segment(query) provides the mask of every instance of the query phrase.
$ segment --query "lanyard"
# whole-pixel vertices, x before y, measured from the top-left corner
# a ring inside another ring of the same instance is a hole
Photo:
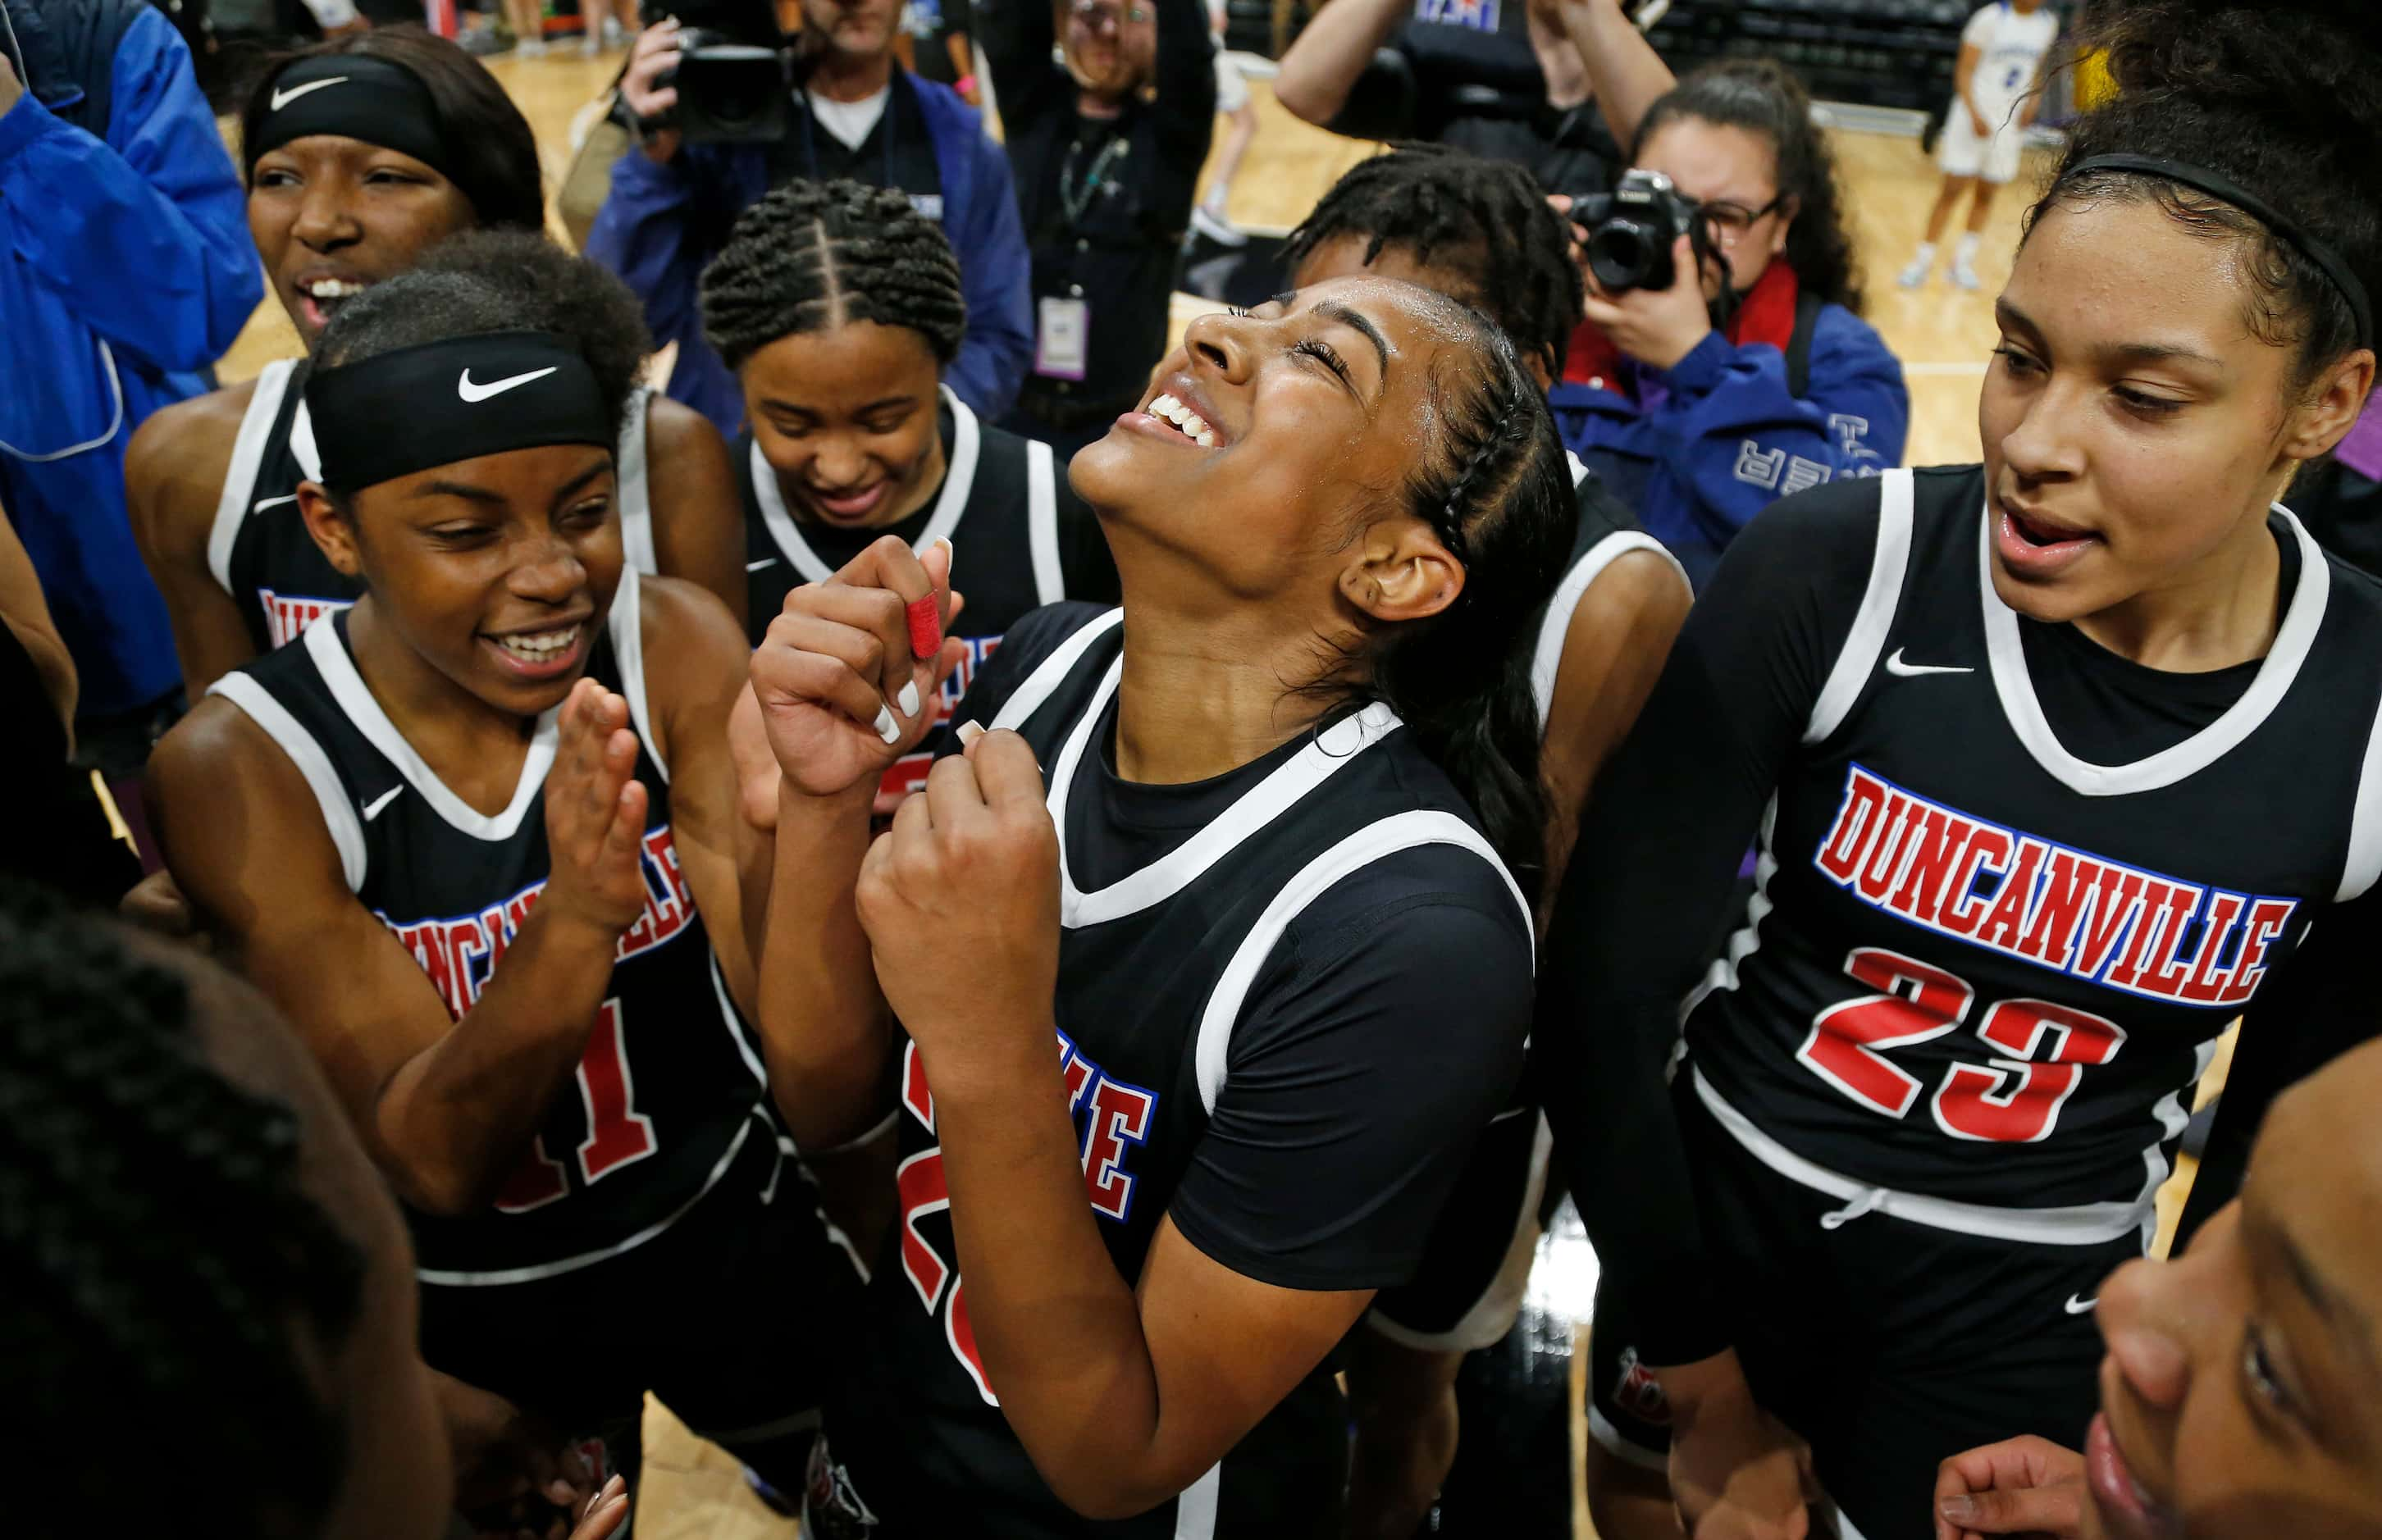
[[[1094,194],[1103,186],[1114,164],[1129,152],[1129,138],[1120,131],[1099,151],[1080,186],[1074,185],[1074,167],[1083,147],[1080,137],[1072,141],[1066,160],[1062,165],[1059,186],[1060,196],[1070,230],[1078,227]]]

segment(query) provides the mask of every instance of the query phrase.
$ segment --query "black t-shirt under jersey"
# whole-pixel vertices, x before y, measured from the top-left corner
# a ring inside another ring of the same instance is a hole
[[[2000,1210],[2125,1211],[2161,1169],[2209,1040],[2246,1007],[2241,1062],[2305,1066],[2374,1029],[2350,964],[2373,926],[2376,789],[2363,771],[2382,693],[2382,585],[2323,556],[2281,515],[2269,523],[2283,555],[2281,626],[2265,660],[2201,675],[2163,674],[2113,655],[2073,629],[2018,617],[1993,595],[1983,561],[1983,475],[1975,467],[1910,472],[1904,554],[1884,534],[1886,479],[1850,480],[1785,501],[1749,525],[1700,599],[1636,727],[1590,797],[1550,935],[1536,1041],[1548,1064],[1542,1082],[1591,1231],[1656,1363],[1699,1360],[1729,1342],[1663,1084],[1685,1015],[1691,1093],[1732,1109],[1774,1149],[1861,1185]],[[1762,857],[1753,922],[1692,996],[1747,841],[1760,828]],[[1961,1012],[1897,1022],[1867,1059],[1845,1050],[1843,1018],[1895,997],[1919,1008],[1957,997]],[[2311,923],[2331,944],[2295,953]],[[2030,1042],[2012,1024],[2045,1006]]]

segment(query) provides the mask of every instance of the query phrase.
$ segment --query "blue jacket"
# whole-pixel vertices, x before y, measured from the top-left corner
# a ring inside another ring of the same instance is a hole
[[[1844,307],[1822,307],[1811,330],[1806,391],[1799,399],[1790,392],[1783,351],[1764,342],[1733,346],[1713,331],[1668,371],[1636,368],[1636,399],[1609,385],[1561,381],[1548,395],[1565,445],[1605,480],[1651,533],[1677,556],[1699,592],[1732,538],[1753,516],[1781,496],[1844,475],[1872,475],[1900,464],[1909,422],[1909,397],[1900,364],[1873,328]]]
[[[742,426],[744,404],[736,381],[703,335],[699,300],[700,274],[721,248],[737,214],[760,199],[771,185],[770,151],[766,145],[689,145],[662,165],[632,149],[614,163],[609,194],[588,236],[586,255],[619,274],[642,300],[657,345],[679,344],[668,394],[705,414],[731,437]],[[1031,361],[1034,344],[1028,255],[1005,154],[984,133],[980,116],[952,90],[896,67],[894,90],[910,89],[927,125],[941,183],[942,227],[959,259],[967,313],[965,336],[942,380],[981,417],[996,420],[1007,413]]]
[[[129,710],[166,696],[181,679],[166,608],[142,563],[126,513],[122,460],[130,433],[155,409],[210,388],[204,373],[230,345],[264,295],[261,270],[246,225],[244,195],[181,39],[162,13],[137,0],[5,0],[33,80],[0,122],[0,501],[25,543],[80,676],[81,709],[95,715]]]

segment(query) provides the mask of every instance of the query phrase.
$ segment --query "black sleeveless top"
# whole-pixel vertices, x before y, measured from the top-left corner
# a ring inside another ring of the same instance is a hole
[[[775,1138],[763,1111],[764,1070],[749,1033],[728,997],[672,839],[668,768],[655,752],[645,696],[637,573],[626,569],[586,672],[628,699],[640,749],[635,773],[650,795],[643,861],[647,909],[619,942],[613,976],[570,1094],[557,1097],[543,1131],[489,1210],[460,1218],[410,1213],[424,1284],[482,1285],[532,1281],[597,1264],[660,1234],[726,1173],[745,1140]],[[348,649],[344,606],[313,622],[300,640],[227,675],[210,689],[240,708],[285,751],[312,788],[352,890],[418,962],[455,1019],[475,1004],[550,874],[542,791],[557,749],[556,712],[541,717],[511,804],[494,816],[474,811],[447,788],[395,727],[359,674]]]

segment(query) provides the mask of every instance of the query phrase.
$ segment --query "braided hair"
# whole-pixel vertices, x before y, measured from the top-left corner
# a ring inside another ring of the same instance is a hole
[[[1403,143],[1355,165],[1330,189],[1284,243],[1283,266],[1293,272],[1323,244],[1347,236],[1366,238],[1364,261],[1369,265],[1390,247],[1409,253],[1418,265],[1439,264],[1463,274],[1466,290],[1453,296],[1481,311],[1554,379],[1560,379],[1571,336],[1584,321],[1583,287],[1565,226],[1531,177],[1518,166],[1431,143]]]
[[[1632,147],[1632,163],[1641,162],[1646,144],[1662,127],[1683,116],[1741,129],[1765,139],[1775,148],[1777,191],[1796,201],[1796,215],[1788,230],[1783,258],[1796,276],[1799,290],[1859,314],[1864,307],[1862,286],[1835,158],[1822,129],[1812,121],[1811,98],[1799,79],[1783,64],[1768,58],[1737,58],[1713,62],[1691,72],[1651,104],[1639,125]]]
[[[300,1185],[300,1125],[290,1108],[234,1087],[205,1060],[193,1038],[190,988],[174,970],[139,955],[109,923],[69,915],[56,899],[25,887],[0,890],[0,1387],[25,1415],[11,1433],[11,1455],[35,1480],[33,1535],[63,1539],[111,1527],[97,1516],[124,1510],[124,1449],[137,1449],[143,1490],[204,1495],[211,1528],[251,1536],[314,1535],[338,1490],[346,1430],[321,1388],[321,1363],[337,1354],[357,1322],[364,1272],[361,1253]]]
[[[1428,525],[1466,572],[1456,601],[1431,617],[1385,628],[1367,656],[1369,678],[1360,695],[1388,702],[1478,813],[1490,841],[1526,891],[1534,896],[1543,869],[1545,802],[1539,769],[1541,729],[1529,681],[1536,621],[1559,581],[1575,532],[1576,513],[1565,455],[1541,393],[1507,335],[1477,311],[1457,305],[1479,336],[1475,366],[1461,377],[1435,380],[1431,393],[1441,436],[1414,466],[1400,492],[1404,509]]]
[[[2118,95],[2076,121],[2048,190],[2024,219],[2027,235],[2045,210],[2114,200],[2154,202],[2183,228],[2200,237],[2241,242],[2249,259],[2239,267],[2252,293],[2247,324],[2261,341],[2296,348],[2294,388],[2304,389],[2327,365],[2358,347],[2355,317],[2347,298],[2301,250],[2252,215],[2204,193],[2145,172],[2101,168],[2072,176],[2070,169],[2090,157],[2126,153],[2187,163],[2231,180],[2331,249],[2376,299],[2382,299],[2382,163],[2372,151],[2382,128],[2382,16],[2369,0],[2303,0],[2288,6],[2225,0],[2131,0],[2089,23],[2081,45],[2106,47]]]
[[[955,358],[965,329],[966,312],[959,264],[941,229],[898,190],[841,180],[792,180],[775,189],[739,215],[728,241],[702,276],[701,301],[706,336],[732,371],[759,349],[782,337],[866,321],[912,329],[924,338],[939,365]]]

